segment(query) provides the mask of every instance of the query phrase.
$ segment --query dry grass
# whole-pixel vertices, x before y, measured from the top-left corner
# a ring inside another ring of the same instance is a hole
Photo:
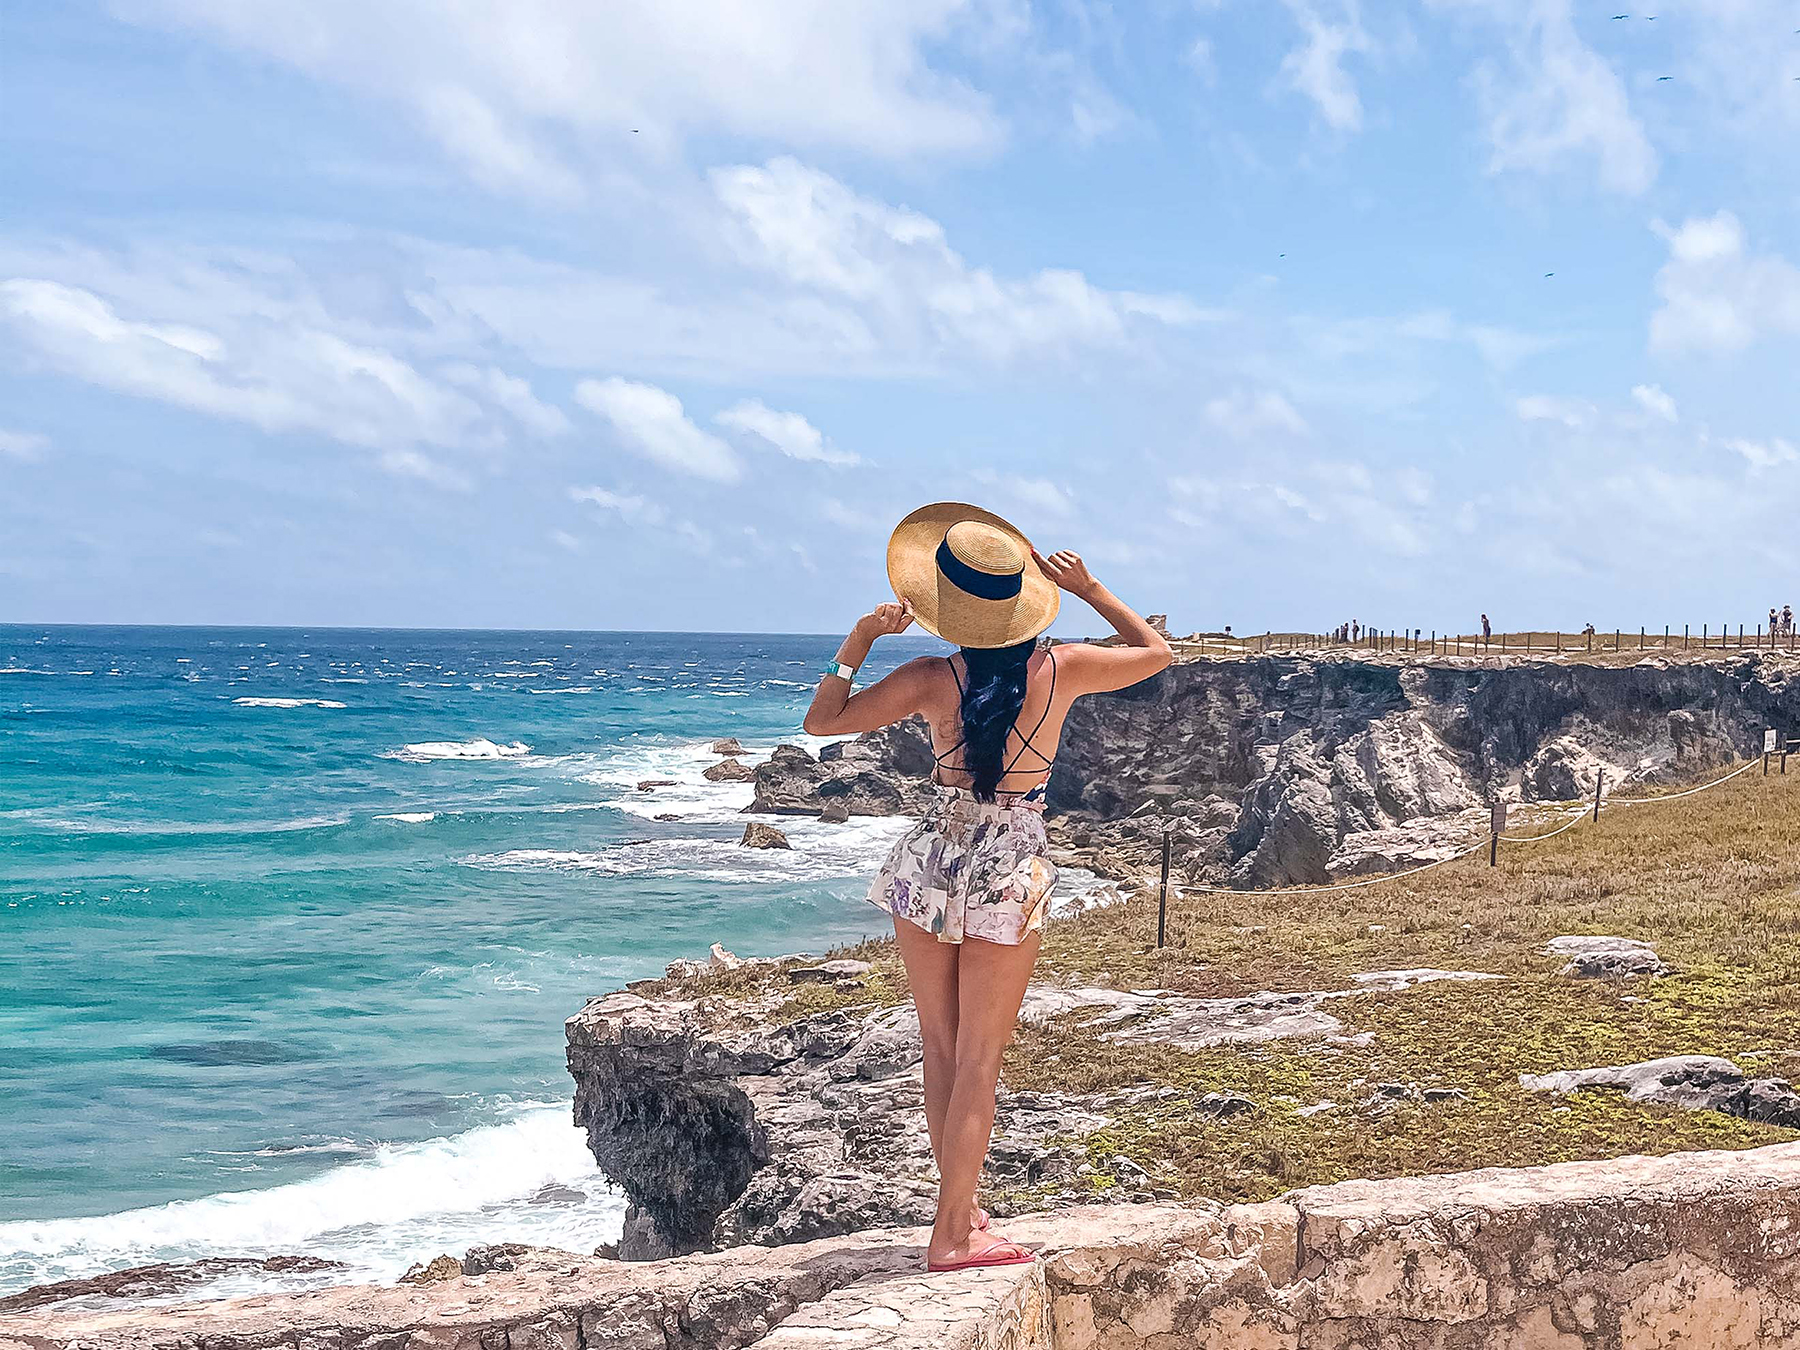
[[[1800,1075],[1800,774],[1765,778],[1754,770],[1712,791],[1666,805],[1617,806],[1553,841],[1502,848],[1500,866],[1489,869],[1485,852],[1400,882],[1326,895],[1199,895],[1171,901],[1169,948],[1154,950],[1155,895],[1053,927],[1046,940],[1041,971],[1052,979],[1221,994],[1346,987],[1357,972],[1427,966],[1504,974],[1504,982],[1426,984],[1402,993],[1351,996],[1333,1003],[1332,1012],[1375,1039],[1367,1048],[1291,1041],[1193,1052],[1109,1045],[1075,1022],[1023,1030],[1006,1063],[1008,1086],[1091,1092],[1152,1082],[1174,1091],[1087,1142],[1097,1187],[1111,1184],[1112,1157],[1122,1153],[1176,1192],[1245,1200],[1328,1180],[1701,1148],[1742,1147],[1796,1137],[1795,1132],[1718,1115],[1640,1106],[1608,1092],[1553,1099],[1523,1092],[1518,1075],[1692,1053],[1724,1055],[1757,1072]],[[1651,941],[1680,972],[1656,981],[1577,981],[1554,973],[1560,961],[1539,954],[1547,939],[1565,933],[1617,934]],[[1368,1108],[1377,1083],[1456,1089],[1463,1098]],[[1248,1096],[1256,1109],[1224,1122],[1205,1119],[1194,1106],[1210,1090]],[[1348,1107],[1302,1117],[1298,1108],[1327,1100]]]

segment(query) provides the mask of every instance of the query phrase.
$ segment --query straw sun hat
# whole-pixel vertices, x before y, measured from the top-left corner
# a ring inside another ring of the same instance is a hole
[[[887,549],[887,571],[896,595],[910,604],[917,622],[925,630],[960,646],[985,649],[1009,646],[1037,637],[1055,621],[1061,600],[1058,588],[1033,562],[1031,545],[1022,532],[999,516],[965,503],[941,502],[915,509],[894,530]]]

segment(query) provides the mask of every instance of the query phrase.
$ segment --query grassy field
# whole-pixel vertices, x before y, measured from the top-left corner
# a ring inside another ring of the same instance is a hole
[[[1157,1189],[1241,1201],[1331,1180],[1704,1148],[1738,1148],[1797,1137],[1796,1132],[1716,1114],[1640,1105],[1605,1091],[1555,1099],[1522,1091],[1518,1075],[1690,1054],[1726,1055],[1754,1074],[1800,1077],[1800,762],[1784,778],[1752,770],[1713,790],[1662,805],[1611,805],[1600,818],[1540,844],[1503,846],[1495,869],[1484,851],[1417,876],[1335,894],[1196,894],[1171,900],[1168,947],[1155,949],[1155,894],[1049,926],[1037,977],[1050,982],[1180,990],[1210,996],[1350,987],[1357,972],[1424,967],[1497,973],[1503,981],[1426,983],[1404,992],[1352,995],[1330,1004],[1349,1032],[1374,1032],[1367,1047],[1294,1040],[1196,1051],[1107,1044],[1078,1017],[1022,1029],[1003,1070],[1008,1088],[1090,1093],[1151,1083],[1171,1089],[1085,1143],[1096,1191],[1113,1185],[1120,1155],[1149,1172]],[[1649,940],[1678,972],[1655,980],[1574,980],[1540,949],[1557,934],[1612,934]],[[807,986],[786,1001],[783,1014],[905,997],[905,978],[890,944],[870,943],[852,952],[877,966],[868,988],[853,995]],[[771,986],[769,972],[707,977],[698,988],[728,997]],[[1215,1090],[1248,1097],[1255,1109],[1224,1121],[1204,1117],[1197,1103]],[[1369,1103],[1386,1082],[1457,1091],[1449,1100]],[[1042,1198],[1026,1194],[994,1197],[1014,1207]],[[1300,1109],[1325,1100],[1338,1107],[1306,1116]]]

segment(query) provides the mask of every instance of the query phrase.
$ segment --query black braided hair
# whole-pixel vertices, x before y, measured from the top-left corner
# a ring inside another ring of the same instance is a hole
[[[1035,639],[1000,648],[960,648],[966,671],[960,705],[964,764],[972,779],[972,790],[978,801],[993,802],[1004,774],[1007,739],[1021,712],[1026,692],[1028,662],[1036,647]]]

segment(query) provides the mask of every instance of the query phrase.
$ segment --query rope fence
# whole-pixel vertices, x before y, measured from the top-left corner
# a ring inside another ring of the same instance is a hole
[[[1502,832],[1503,808],[1496,807],[1491,835],[1445,857],[1397,872],[1324,886],[1262,890],[1246,890],[1195,883],[1174,883],[1177,894],[1197,893],[1242,896],[1267,895],[1283,897],[1328,894],[1390,883],[1429,871],[1489,848],[1491,863],[1496,860],[1498,844],[1532,844],[1553,838],[1586,821],[1598,822],[1602,807],[1654,805],[1679,800],[1717,787],[1762,764],[1766,775],[1770,756],[1775,753],[1772,736],[1765,739],[1764,753],[1708,782],[1678,792],[1645,797],[1621,798],[1603,794],[1604,773],[1597,783],[1594,803],[1576,807],[1573,818],[1545,833],[1515,837]],[[1171,834],[1165,830],[1161,890],[1159,896],[1159,947],[1165,930],[1171,842]],[[1800,741],[1784,741],[1780,750],[1783,774],[1788,750]]]

